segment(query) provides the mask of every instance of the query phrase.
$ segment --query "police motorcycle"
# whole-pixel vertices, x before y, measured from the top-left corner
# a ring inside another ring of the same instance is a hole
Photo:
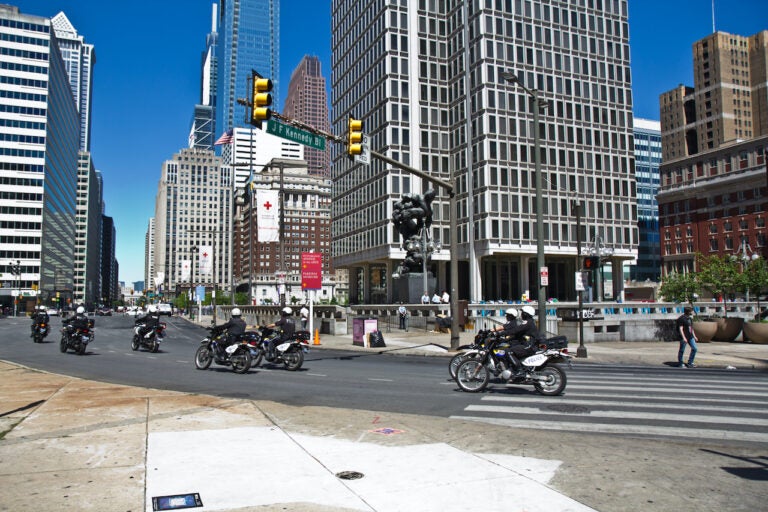
[[[160,344],[164,339],[166,327],[166,323],[162,322],[157,322],[155,326],[145,333],[141,333],[146,327],[146,323],[139,319],[134,328],[134,333],[131,345],[132,350],[137,351],[141,346],[151,352],[155,353],[159,350]],[[150,308],[156,308],[157,307],[151,304]],[[155,311],[150,309],[150,313],[154,313]]]
[[[86,325],[73,325],[78,319],[72,319],[61,329],[60,350],[64,354],[70,349],[74,351],[79,355],[85,354],[88,344],[92,342],[95,335],[93,330],[94,324],[94,319],[87,319]],[[86,310],[81,306],[76,309],[76,315],[84,315]]]
[[[271,341],[281,336],[279,331],[265,326],[261,326],[255,331],[249,331],[245,333],[253,359],[253,365],[258,366],[264,360],[273,364],[283,364],[286,370],[291,371],[299,370],[303,365],[305,353],[309,352],[309,343],[310,335],[309,331],[297,331],[287,340],[275,347],[274,355],[270,356],[268,348]]]
[[[560,395],[566,387],[567,377],[561,363],[571,364],[567,348],[568,341],[565,336],[552,337],[530,347],[531,354],[521,360],[521,372],[514,373],[509,346],[505,344],[505,338],[501,332],[493,332],[486,342],[485,347],[469,350],[456,370],[456,381],[460,389],[467,392],[480,392],[486,388],[492,376],[507,384],[532,385],[537,392],[546,396]]]
[[[35,321],[32,327],[32,337],[34,343],[42,343],[44,339],[48,335],[50,330],[50,326],[49,322],[43,321]],[[46,309],[43,305],[38,308],[39,314],[44,315]]]
[[[212,363],[223,366],[230,366],[235,373],[242,374],[247,373],[251,366],[252,360],[252,356],[250,348],[243,335],[239,335],[235,341],[225,347],[227,339],[226,331],[220,326],[214,326],[207,328],[209,335],[204,338],[196,352],[195,357],[195,365],[197,369],[203,370],[209,368]]]
[[[468,358],[472,358],[477,357],[479,350],[485,346],[487,340],[491,338],[494,331],[490,330],[480,330],[476,334],[472,344],[459,346],[458,349],[460,352],[453,356],[449,362],[448,368],[451,379],[456,380],[456,371],[461,363]]]

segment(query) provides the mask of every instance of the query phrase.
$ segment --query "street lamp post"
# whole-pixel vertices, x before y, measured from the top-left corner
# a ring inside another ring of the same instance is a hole
[[[16,293],[15,299],[13,299],[14,305],[14,317],[16,317],[18,312],[18,304],[20,292],[20,276],[21,272],[20,267],[20,259],[15,262],[10,262],[11,270],[12,275],[13,273]]]
[[[540,109],[548,107],[548,102],[540,99],[537,91],[526,87],[515,74],[508,72],[502,72],[501,77],[506,80],[521,87],[530,98],[529,102],[533,112],[534,145],[535,185],[536,225],[537,251],[538,304],[539,331],[546,332],[546,286],[542,283],[541,272],[545,266],[544,243],[543,214],[542,181],[540,146]]]

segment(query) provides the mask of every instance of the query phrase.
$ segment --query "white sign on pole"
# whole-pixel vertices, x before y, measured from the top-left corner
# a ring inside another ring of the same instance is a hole
[[[585,291],[588,278],[588,272],[575,272],[575,285],[576,291]]]
[[[541,287],[542,286],[548,286],[548,267],[541,267],[540,274]]]
[[[367,135],[363,135],[362,142],[362,154],[354,156],[354,161],[365,165],[369,165],[371,160],[370,147],[369,142],[369,138]]]

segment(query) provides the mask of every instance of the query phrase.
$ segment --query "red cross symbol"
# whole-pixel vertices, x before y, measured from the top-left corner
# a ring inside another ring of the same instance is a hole
[[[206,252],[204,252],[203,255],[204,258],[207,258],[208,257],[208,253]]]
[[[268,210],[273,206],[268,200],[263,206]]]

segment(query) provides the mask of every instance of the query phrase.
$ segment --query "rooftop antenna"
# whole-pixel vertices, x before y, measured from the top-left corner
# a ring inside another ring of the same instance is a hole
[[[712,0],[711,5],[712,3],[712,32],[714,33],[716,32],[715,23],[715,0]]]

